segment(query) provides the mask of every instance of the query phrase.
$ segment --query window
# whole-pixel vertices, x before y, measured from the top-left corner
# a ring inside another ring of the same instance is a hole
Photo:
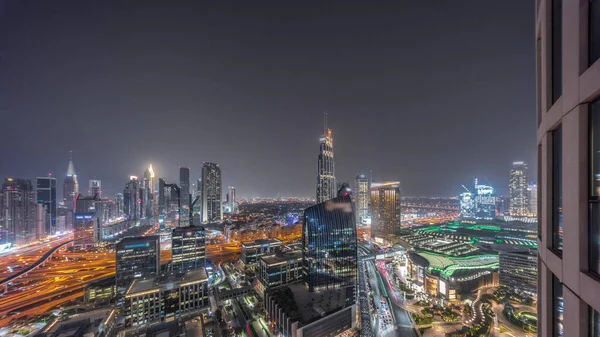
[[[600,58],[600,0],[589,0],[589,34],[588,32],[589,39],[589,64],[590,66],[596,61]]]
[[[542,152],[542,146],[538,144],[537,163],[537,177],[538,181],[537,192],[537,208],[536,206],[537,214],[537,234],[539,239],[542,240],[542,233],[541,226],[542,222],[541,215],[542,206],[541,205],[542,195],[541,191],[544,185],[541,181],[542,173],[542,164],[541,160]]]
[[[589,139],[590,155],[590,162],[591,164],[589,182],[590,188],[590,196],[589,233],[589,259],[590,263],[589,267],[590,271],[600,275],[600,98],[590,104],[590,135]]]
[[[552,132],[552,247],[554,251],[560,254],[562,253],[563,239],[563,228],[562,205],[562,127],[560,126],[553,131]]]
[[[552,23],[551,30],[552,37],[551,46],[551,103],[554,104],[562,94],[562,0],[552,0],[552,14],[551,21]]]
[[[552,277],[552,297],[553,319],[553,337],[564,337],[563,317],[564,307],[562,283],[560,281],[554,274]]]
[[[600,337],[600,313],[596,311],[591,307],[590,306],[589,311],[590,321],[589,319],[590,325],[589,336],[592,337]]]

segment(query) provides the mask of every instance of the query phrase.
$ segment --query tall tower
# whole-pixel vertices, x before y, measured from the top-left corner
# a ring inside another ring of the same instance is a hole
[[[356,213],[356,221],[358,226],[362,220],[369,216],[369,198],[370,182],[368,176],[367,178],[364,174],[360,174],[355,177],[354,193]]]
[[[101,191],[102,193],[101,186],[101,180],[89,180],[89,192],[90,196],[93,196],[98,195],[99,199],[101,196]]]
[[[236,213],[236,212],[235,208],[237,207],[236,204],[236,191],[235,187],[229,187],[229,205],[230,211],[232,214]]]
[[[219,165],[214,163],[204,162],[202,170],[202,222],[206,223],[213,222],[222,221],[223,208],[222,201],[222,184],[221,171]]]
[[[125,217],[129,220],[135,220],[140,217],[139,210],[139,205],[138,201],[139,197],[139,190],[138,188],[139,184],[137,176],[130,176],[130,180],[126,183],[125,188],[123,194],[123,210]]]
[[[180,173],[179,171],[180,181],[180,202],[181,206],[180,221],[180,226],[184,227],[189,225],[190,221],[189,217],[190,197],[190,172],[189,168],[185,167],[180,167]]]
[[[509,212],[511,216],[524,216],[528,215],[529,211],[528,185],[527,172],[527,165],[522,161],[513,162],[513,166],[510,171],[509,180],[509,191],[510,205]]]
[[[148,168],[145,170],[144,175],[145,194],[144,198],[146,201],[145,205],[146,209],[145,212],[147,217],[153,217],[158,210],[155,211],[156,206],[156,202],[154,197],[155,189],[155,174],[151,163]]]
[[[392,182],[372,183],[370,188],[371,196],[370,205],[371,203],[372,227],[372,235],[377,235],[385,237],[389,235],[395,235],[399,233],[401,229],[400,187],[400,181],[390,181]]]
[[[65,200],[65,204],[68,210],[72,212],[75,208],[75,200],[79,192],[79,185],[77,176],[75,171],[74,166],[72,159],[72,151],[70,151],[70,157],[69,161],[66,175],[64,180],[63,189],[63,199]]]
[[[48,235],[54,234],[56,227],[57,204],[56,195],[56,178],[50,176],[46,177],[36,177],[37,183],[37,196],[36,201],[37,203],[46,205],[47,214],[49,215],[50,221],[47,225],[46,223],[45,233]]]
[[[7,178],[2,186],[0,193],[0,244],[7,243],[16,243],[20,244],[28,242],[36,238],[36,215],[35,192],[30,180],[21,179]]]
[[[337,193],[337,188],[335,174],[333,143],[332,130],[327,128],[327,116],[325,113],[325,127],[324,134],[320,139],[320,151],[318,159],[317,178],[317,188],[316,195],[317,203],[320,203],[336,197]]]

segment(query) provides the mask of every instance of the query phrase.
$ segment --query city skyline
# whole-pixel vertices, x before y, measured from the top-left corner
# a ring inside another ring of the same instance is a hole
[[[455,195],[461,192],[457,183],[485,176],[506,195],[506,173],[512,161],[523,160],[535,172],[535,118],[527,111],[534,111],[535,102],[532,3],[526,2],[491,4],[473,3],[465,8],[448,3],[434,9],[431,4],[383,4],[373,7],[304,4],[293,12],[276,3],[270,11],[248,9],[248,16],[216,6],[213,17],[204,18],[206,11],[197,4],[185,4],[174,10],[165,4],[148,2],[145,11],[117,7],[108,2],[92,11],[82,3],[60,3],[55,17],[41,15],[54,7],[52,3],[29,9],[17,2],[3,5],[0,38],[7,43],[0,64],[0,112],[8,125],[29,125],[36,130],[27,140],[17,136],[18,128],[8,128],[0,137],[0,141],[12,146],[0,148],[0,158],[14,158],[0,166],[0,176],[30,179],[50,173],[62,180],[70,149],[82,187],[91,179],[101,180],[104,192],[111,195],[121,190],[129,175],[140,175],[152,163],[159,176],[176,183],[178,166],[190,167],[192,181],[201,176],[202,161],[217,162],[223,169],[223,186],[237,186],[239,196],[314,196],[315,151],[322,128],[321,115],[326,110],[336,138],[336,178],[345,181],[372,169],[376,180],[397,179],[403,182],[404,195]],[[88,121],[93,120],[99,141],[87,139]],[[102,13],[110,13],[111,31],[101,29]],[[31,53],[16,47],[23,39],[39,52]],[[442,61],[435,58],[437,47],[452,51]],[[509,138],[482,125],[511,130]],[[40,139],[52,139],[52,147],[40,148]],[[278,16],[299,18],[283,26]],[[228,55],[249,55],[236,64]],[[453,39],[442,39],[437,32],[443,28]],[[513,99],[497,101],[498,91]],[[111,50],[106,58],[95,50]],[[121,37],[114,41],[106,37],[113,34]],[[357,37],[343,38],[348,31]],[[134,31],[127,22],[137,22]],[[215,56],[207,55],[206,44]],[[31,20],[37,25],[20,25]],[[464,27],[484,27],[475,31]]]

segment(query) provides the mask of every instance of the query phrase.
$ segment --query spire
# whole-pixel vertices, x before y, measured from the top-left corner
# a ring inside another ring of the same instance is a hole
[[[69,151],[70,155],[70,158],[67,170],[67,176],[71,177],[76,175],[73,162],[72,159],[72,151]]]
[[[328,131],[327,120],[327,113],[328,112],[324,111],[324,135],[327,135]]]

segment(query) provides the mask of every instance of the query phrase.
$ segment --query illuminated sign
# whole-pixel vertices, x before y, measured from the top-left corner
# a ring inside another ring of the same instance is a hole
[[[447,288],[446,287],[446,283],[442,280],[440,280],[439,283],[439,292],[444,295],[446,295]]]

